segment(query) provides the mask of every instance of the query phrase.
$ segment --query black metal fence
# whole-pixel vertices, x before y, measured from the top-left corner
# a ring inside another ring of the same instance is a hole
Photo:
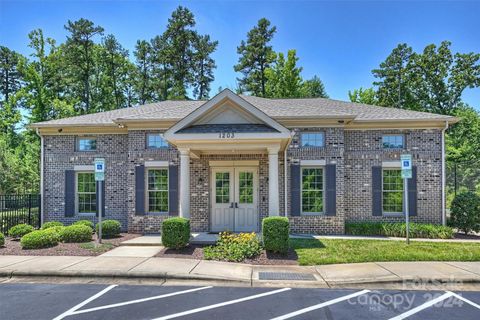
[[[458,193],[466,191],[471,191],[480,194],[480,160],[475,160],[471,161],[447,161],[446,166],[446,176],[447,198],[447,205],[449,208],[449,205],[453,199]]]
[[[0,195],[0,232],[5,234],[12,226],[23,223],[30,224],[36,228],[40,227],[41,221],[41,198],[39,194],[24,194],[20,195]]]

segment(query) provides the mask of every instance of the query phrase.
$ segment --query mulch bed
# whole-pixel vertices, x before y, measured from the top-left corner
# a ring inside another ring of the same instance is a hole
[[[4,247],[0,247],[0,255],[15,255],[26,256],[30,255],[35,256],[97,256],[109,250],[105,247],[105,251],[98,252],[80,247],[80,243],[60,243],[55,247],[40,249],[31,249],[27,250],[22,248],[19,241],[12,240],[11,238],[6,238]],[[113,245],[110,249],[118,246],[121,242],[138,237],[139,234],[122,233],[119,237],[110,239],[105,239],[101,242]],[[96,235],[94,235],[92,239],[96,240]]]
[[[251,259],[247,259],[241,262],[256,265],[298,265],[297,259],[298,259],[296,252],[291,248],[288,253],[285,255],[267,252],[264,250],[262,250],[261,254],[256,257]],[[199,245],[190,245],[185,248],[178,250],[165,248],[160,251],[156,256],[162,258],[176,258],[204,260],[203,246]]]
[[[466,235],[463,233],[455,233],[454,235],[454,239],[461,239],[476,240],[480,240],[480,235],[474,234],[471,233]]]

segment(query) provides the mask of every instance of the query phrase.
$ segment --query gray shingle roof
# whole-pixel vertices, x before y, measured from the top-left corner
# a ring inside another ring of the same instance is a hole
[[[392,108],[381,107],[363,104],[320,98],[294,99],[270,99],[241,95],[239,96],[274,119],[289,118],[336,118],[353,118],[357,121],[384,121],[407,120],[456,120],[453,117],[429,113]],[[33,124],[32,127],[65,126],[102,126],[115,125],[115,121],[122,122],[141,120],[168,120],[175,121],[183,118],[205,103],[205,101],[175,101],[169,100],[136,107],[128,108],[49,121]]]

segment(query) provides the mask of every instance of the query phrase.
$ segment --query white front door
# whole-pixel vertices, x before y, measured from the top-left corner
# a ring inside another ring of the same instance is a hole
[[[258,231],[258,225],[259,221],[258,212],[258,168],[247,168],[239,167],[237,168],[212,168],[212,187],[211,210],[212,227],[211,231],[216,232],[224,231],[247,232]]]

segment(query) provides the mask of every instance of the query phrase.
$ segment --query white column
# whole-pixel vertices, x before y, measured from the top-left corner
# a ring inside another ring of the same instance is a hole
[[[269,166],[269,216],[279,216],[279,179],[278,160],[278,156],[279,148],[268,148]]]
[[[188,149],[179,149],[180,155],[180,184],[179,191],[180,199],[179,216],[185,218],[190,219],[190,158],[189,154],[190,150]]]

